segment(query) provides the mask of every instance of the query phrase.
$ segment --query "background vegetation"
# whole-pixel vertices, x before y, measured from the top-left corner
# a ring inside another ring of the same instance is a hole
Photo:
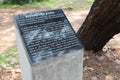
[[[54,0],[3,0],[5,1],[2,3],[6,4],[19,4],[20,5],[32,2],[37,2],[50,1],[56,1]]]
[[[45,6],[49,8],[49,9],[64,8],[71,7],[75,9],[73,10],[84,10],[88,9],[86,10],[90,9],[91,6],[94,0],[30,0],[30,3],[25,2],[28,0],[19,0],[21,1],[17,0],[4,0],[4,2],[2,3],[0,3],[0,8],[23,8],[21,9],[28,7],[36,7]]]

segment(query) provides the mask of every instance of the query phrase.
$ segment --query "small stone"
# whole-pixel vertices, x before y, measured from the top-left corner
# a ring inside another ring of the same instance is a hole
[[[110,72],[106,71],[102,74],[108,75],[109,73]]]
[[[16,69],[15,72],[17,73],[21,73],[21,70],[20,69]]]
[[[98,72],[96,72],[96,77],[99,77],[100,76]]]
[[[84,68],[85,72],[87,70],[94,71],[94,69],[90,67],[85,66]]]
[[[106,80],[114,80],[113,77],[114,76],[108,75],[106,76]]]
[[[99,57],[98,55],[97,57],[98,61],[100,61],[104,60],[105,57],[103,56]]]
[[[93,76],[92,75],[91,80],[97,80],[99,79],[95,76]]]
[[[87,56],[83,58],[83,61],[86,60],[90,59],[89,56]]]
[[[108,46],[104,46],[102,50],[105,52],[108,50]]]
[[[14,58],[10,60],[10,64],[15,64],[17,60]]]
[[[116,69],[120,69],[120,66],[115,66]]]
[[[102,68],[102,64],[98,63],[100,64],[97,64],[98,67]]]

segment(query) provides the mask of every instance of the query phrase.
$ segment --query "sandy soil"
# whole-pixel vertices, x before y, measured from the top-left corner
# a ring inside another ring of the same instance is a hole
[[[105,47],[104,50],[104,52],[99,52],[97,53],[101,55],[99,55],[97,55],[91,51],[85,51],[84,63],[83,80],[120,80],[120,45],[120,34],[119,34],[115,36],[114,36]],[[47,9],[47,7],[37,7],[35,8],[28,8],[20,10],[12,9],[0,9],[0,53],[2,53],[7,50],[12,46],[16,46],[16,40],[14,28],[13,15],[24,13],[32,12],[37,11],[42,11]],[[89,11],[88,10],[84,11],[72,11],[71,7],[66,9],[64,9],[65,13],[67,16],[75,31],[77,32],[77,31],[82,24]],[[2,79],[0,79],[1,80],[21,80],[21,72],[19,67],[18,66],[13,68],[8,68],[3,71],[1,77],[2,75]],[[100,54],[104,54],[102,55]],[[6,77],[8,78],[5,78]]]

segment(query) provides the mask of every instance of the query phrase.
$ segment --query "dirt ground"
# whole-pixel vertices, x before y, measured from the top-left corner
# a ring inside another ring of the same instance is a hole
[[[83,80],[120,80],[120,34],[119,34],[115,36],[107,43],[108,44],[104,47],[103,51],[105,52],[98,52],[99,55],[97,55],[91,51],[85,51],[84,58],[84,65],[83,76]],[[41,7],[38,7],[22,9],[16,10],[18,9],[0,9],[0,54],[7,50],[12,46],[16,46],[16,38],[14,28],[13,15],[24,13],[39,11],[42,11],[47,10],[47,7],[43,7],[45,6]],[[73,27],[76,32],[82,24],[86,17],[89,11],[88,10],[80,11],[75,11],[71,8],[65,8],[64,11]],[[1,78],[0,80],[21,80],[21,73],[20,68],[21,67],[17,66],[13,68],[9,67],[5,69],[2,73]]]

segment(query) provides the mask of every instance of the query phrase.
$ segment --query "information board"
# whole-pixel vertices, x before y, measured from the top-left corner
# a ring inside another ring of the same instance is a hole
[[[59,10],[54,10],[39,12],[24,14],[17,15],[14,17],[16,24],[16,26],[19,30],[19,32],[25,45],[25,47],[27,51],[28,56],[29,56],[32,63],[36,63],[40,61],[45,59],[49,59],[54,57],[59,56],[63,54],[70,53],[72,51],[78,50],[82,48],[82,46],[69,22],[66,17],[64,13],[61,9],[57,9]]]

